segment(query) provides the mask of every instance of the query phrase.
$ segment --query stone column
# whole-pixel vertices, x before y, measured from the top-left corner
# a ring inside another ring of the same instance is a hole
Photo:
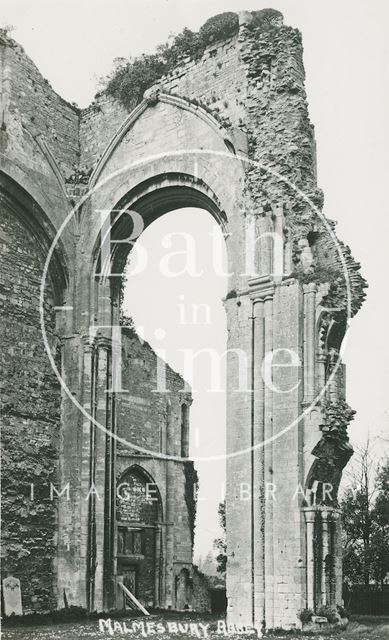
[[[330,349],[328,357],[328,378],[332,377],[328,387],[327,395],[330,401],[334,403],[338,400],[340,394],[339,383],[339,368],[334,376],[332,375],[337,363],[340,356],[338,351],[334,349]]]
[[[154,607],[159,607],[161,604],[160,584],[161,574],[161,525],[157,523],[155,530],[155,573],[154,596]]]
[[[252,460],[253,414],[252,369],[253,312],[252,301],[248,294],[237,298],[228,298],[225,302],[227,317],[228,338],[227,349],[242,349],[247,355],[247,389],[239,391],[240,371],[239,359],[228,356],[227,367],[227,435],[226,450],[231,456],[227,458],[226,499],[226,506],[228,565],[226,580],[228,604],[227,618],[229,623],[254,625],[253,554],[255,550],[252,539],[253,511],[252,480],[253,471]],[[244,454],[236,456],[230,454],[244,450]],[[249,492],[242,493],[242,489],[249,488]]]
[[[342,605],[343,601],[342,599],[343,583],[342,558],[342,549],[341,526],[340,512],[334,509],[332,513],[333,525],[333,534],[334,538],[332,546],[334,557],[334,576],[332,589],[334,592],[332,595],[334,604]]]
[[[317,356],[317,365],[316,386],[315,393],[319,393],[323,389],[325,385],[326,369],[326,364],[327,358],[325,354],[321,352]]]
[[[327,588],[327,574],[326,569],[327,563],[327,559],[329,552],[329,512],[324,508],[321,512],[322,538],[322,557],[321,580],[321,586],[322,604],[326,605],[330,603],[330,599],[329,594]]]
[[[74,605],[86,606],[86,597],[85,584],[86,576],[85,553],[85,531],[82,527],[81,515],[83,508],[84,497],[81,493],[83,471],[82,466],[82,458],[84,454],[83,429],[83,418],[81,413],[67,393],[62,390],[61,407],[61,430],[59,442],[58,487],[59,491],[65,491],[57,500],[58,508],[57,586],[58,590],[58,605],[61,609],[64,605],[64,593],[69,604]],[[81,372],[82,360],[82,344],[79,336],[70,334],[62,336],[61,345],[61,377],[75,399],[82,402]],[[66,497],[66,486],[69,490],[69,499]],[[89,461],[89,451],[87,447],[87,464]]]
[[[265,612],[266,628],[274,628],[274,591],[275,587],[274,564],[274,542],[273,527],[274,507],[273,500],[270,495],[269,500],[265,500]],[[265,384],[264,389],[264,434],[265,442],[269,441],[264,447],[265,483],[273,483],[273,444],[271,441],[273,434],[273,394],[272,389]],[[272,352],[273,348],[273,296],[271,292],[270,294],[264,296],[264,303],[265,325],[264,329],[265,345],[265,356]]]
[[[317,286],[313,283],[304,286],[304,401],[305,404],[309,404],[313,401],[315,393],[315,320],[316,312],[315,305]]]
[[[160,582],[160,606],[165,608],[166,604],[166,525],[165,521],[161,523],[161,554],[160,565],[161,569]]]
[[[80,522],[81,534],[80,538],[81,550],[81,556],[84,560],[85,570],[81,569],[81,574],[85,576],[86,607],[88,611],[92,611],[94,607],[95,539],[95,525],[94,510],[92,513],[92,505],[94,501],[91,496],[86,500],[94,479],[95,459],[94,453],[95,429],[92,419],[94,412],[95,390],[94,359],[94,339],[87,335],[83,337],[83,407],[87,415],[83,415],[82,430],[81,488],[81,507]]]
[[[116,595],[115,557],[116,535],[116,440],[116,396],[112,386],[112,353],[110,349],[108,352],[107,389],[107,399],[106,424],[107,432],[105,438],[105,479],[104,502],[104,565],[103,569],[104,593],[104,610],[112,609],[115,605]]]
[[[264,356],[265,343],[264,328],[264,298],[253,295],[253,359],[253,442],[254,448],[252,457],[253,477],[253,512],[252,516],[253,524],[253,554],[254,624],[256,629],[261,629],[265,615],[265,574],[264,570],[265,560],[265,495],[264,490],[265,486],[264,449],[263,445],[264,439],[264,385],[261,368]]]
[[[252,407],[252,451],[251,462],[253,502],[251,511],[252,533],[252,541],[253,620],[256,628],[261,629],[264,622],[269,629],[274,625],[274,560],[273,537],[273,508],[272,499],[265,501],[265,491],[266,483],[272,483],[273,447],[272,442],[266,445],[262,444],[270,439],[273,433],[272,417],[273,413],[273,394],[271,389],[265,385],[262,367],[265,357],[273,350],[273,301],[274,285],[267,275],[250,281],[250,295],[253,302],[252,323],[252,379],[253,390]]]
[[[174,558],[174,507],[175,485],[175,461],[167,459],[166,464],[166,551],[165,556],[166,560],[165,565],[165,608],[172,608],[173,604],[173,596],[174,568],[173,564]],[[169,456],[174,455],[174,428],[172,412],[169,404],[168,410],[167,423],[167,453]]]
[[[314,537],[314,533],[315,517],[316,511],[310,508],[304,508],[306,524],[306,547],[307,551],[306,564],[307,599],[307,607],[315,611],[315,560]]]
[[[106,569],[107,559],[105,546],[107,533],[107,525],[105,521],[106,497],[107,467],[107,435],[103,429],[110,429],[112,408],[111,403],[111,340],[100,335],[96,340],[97,352],[96,385],[96,410],[95,417],[97,425],[95,431],[95,481],[90,490],[91,508],[94,508],[96,527],[95,539],[96,555],[95,584],[95,598],[94,607],[98,610],[104,610],[109,589],[107,585],[108,578]]]

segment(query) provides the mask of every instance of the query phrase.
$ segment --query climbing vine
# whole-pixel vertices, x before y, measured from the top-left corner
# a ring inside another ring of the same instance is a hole
[[[340,398],[335,400],[325,400],[322,404],[323,415],[325,416],[325,421],[323,426],[326,433],[330,433],[332,435],[336,435],[343,440],[348,440],[347,431],[347,427],[354,417],[356,412],[352,409],[344,399]]]
[[[185,486],[185,500],[188,512],[188,517],[191,535],[192,547],[194,543],[194,539],[196,515],[196,496],[198,485],[198,475],[194,465],[193,461],[189,460],[184,462]]]

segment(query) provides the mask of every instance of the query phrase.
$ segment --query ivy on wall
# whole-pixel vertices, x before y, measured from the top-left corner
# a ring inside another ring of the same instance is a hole
[[[360,264],[352,258],[350,248],[339,240],[337,247],[327,231],[323,228],[320,233],[321,240],[312,247],[313,261],[312,266],[305,271],[301,264],[297,264],[292,275],[298,279],[302,284],[315,283],[319,285],[323,283],[329,283],[328,291],[321,304],[331,311],[323,318],[322,329],[324,335],[331,321],[346,325],[349,313],[352,318],[361,307],[366,297],[365,290],[368,286],[366,281],[360,273]],[[319,253],[316,250],[316,246],[326,248]],[[342,261],[339,255],[338,248],[342,253]],[[349,278],[346,282],[346,270]]]
[[[24,607],[31,610],[35,608],[49,609],[55,606],[56,595],[53,591],[53,563],[56,552],[56,527],[55,504],[50,496],[50,483],[56,484],[56,470],[58,450],[44,438],[43,431],[39,432],[40,422],[28,423],[24,417],[19,419],[28,426],[25,433],[21,430],[15,435],[15,422],[11,419],[10,423],[5,419],[2,431],[2,445],[6,454],[3,459],[4,471],[2,482],[3,548],[5,555],[2,565],[2,576],[15,575],[23,581],[23,591]],[[29,428],[30,438],[25,436]]]
[[[335,400],[326,399],[322,404],[323,415],[326,417],[323,425],[325,433],[329,433],[332,435],[336,435],[342,440],[348,441],[347,430],[348,425],[354,418],[356,412],[355,412],[342,397]]]
[[[193,461],[189,460],[184,461],[185,487],[185,500],[188,512],[188,517],[191,535],[192,547],[194,543],[194,539],[196,515],[196,496],[198,485],[198,474],[194,466]]]

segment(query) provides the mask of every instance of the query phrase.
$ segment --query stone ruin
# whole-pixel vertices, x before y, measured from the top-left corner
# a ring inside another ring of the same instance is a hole
[[[4,575],[22,579],[24,610],[49,610],[69,603],[100,611],[122,606],[116,582],[124,576],[146,605],[179,608],[190,599],[195,471],[188,455],[190,391],[182,392],[182,379],[168,367],[167,376],[170,393],[152,393],[158,356],[127,327],[121,337],[123,394],[112,391],[113,359],[117,344],[111,328],[120,326],[121,277],[131,246],[117,241],[131,235],[130,209],[140,213],[145,227],[167,212],[187,205],[208,210],[224,231],[231,274],[225,304],[228,327],[228,347],[248,353],[250,389],[238,391],[240,369],[233,355],[227,361],[227,621],[261,628],[296,627],[301,609],[341,604],[342,579],[340,525],[336,497],[342,471],[352,453],[346,430],[353,413],[346,403],[341,347],[349,319],[362,305],[365,283],[347,247],[335,239],[334,224],[321,216],[323,196],[317,185],[314,131],[307,112],[301,35],[297,29],[284,25],[279,11],[240,13],[231,32],[217,37],[199,55],[182,57],[139,98],[130,95],[131,108],[106,90],[82,111],[58,96],[20,46],[3,33],[1,37],[1,234],[3,266],[0,298],[3,321],[3,503]],[[103,211],[107,213],[112,234],[107,255],[103,255]],[[130,499],[125,509],[116,500],[118,483],[126,481]],[[275,359],[270,384],[263,376],[263,361],[269,353]],[[147,483],[155,483],[157,500],[152,503],[144,498]],[[53,501],[46,489],[51,484],[63,494]],[[129,439],[136,450],[122,443]]]

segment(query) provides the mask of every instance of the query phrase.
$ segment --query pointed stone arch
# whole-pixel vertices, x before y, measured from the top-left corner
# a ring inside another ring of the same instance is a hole
[[[167,94],[161,91],[157,87],[148,91],[143,100],[127,117],[111,139],[98,162],[91,175],[89,183],[90,190],[95,187],[104,168],[120,143],[136,122],[144,113],[147,109],[152,108],[159,102],[167,104],[195,115],[208,125],[224,142],[228,150],[235,154],[234,145],[230,135],[224,126],[220,124],[214,116],[203,107],[193,103],[189,100],[175,95]]]

